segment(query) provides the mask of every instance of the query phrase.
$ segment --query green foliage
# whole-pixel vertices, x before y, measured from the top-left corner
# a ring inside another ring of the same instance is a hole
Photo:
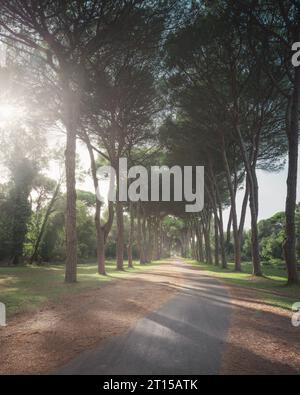
[[[60,209],[50,217],[45,234],[43,240],[41,244],[40,255],[42,259],[47,262],[54,260],[59,261],[65,259],[65,246],[64,223],[64,210]]]
[[[285,216],[284,212],[279,212],[267,219],[259,221],[258,225],[260,253],[263,261],[270,262],[278,261],[282,262],[284,260],[283,249],[283,245],[285,237]],[[243,257],[246,261],[251,259],[251,231],[249,231],[244,233],[243,244]],[[296,245],[298,258],[300,259],[300,203],[298,203],[296,210],[296,227],[297,241]]]
[[[10,182],[6,185],[2,186],[4,192],[2,196],[1,203],[0,222],[1,226],[0,239],[0,260],[5,260],[17,265],[22,262],[25,240],[32,212],[32,206],[30,196],[32,190],[36,182],[40,184],[40,170],[46,163],[46,154],[42,148],[45,148],[45,137],[37,130],[33,128],[21,128],[13,125],[2,131],[1,129],[1,163],[8,174]]]
[[[284,213],[280,212],[268,219],[260,221],[258,224],[259,235],[261,256],[264,260],[277,259],[283,259],[283,252],[284,230]]]
[[[12,182],[9,187],[7,195],[2,202],[1,207],[0,222],[2,225],[2,237],[0,243],[0,259],[10,259],[13,264],[19,264],[23,254],[23,250],[28,224],[31,214],[31,205],[29,199],[29,197],[33,182],[36,175],[36,169],[34,166],[33,162],[25,158],[17,159],[15,161],[11,166]]]
[[[79,190],[77,204],[77,223],[78,245],[78,257],[83,260],[95,257],[96,251],[96,240],[93,209],[90,206],[91,202],[94,198],[94,195],[88,192],[83,193]],[[63,196],[57,204],[56,211],[51,215],[41,247],[40,254],[42,261],[63,261],[65,258],[65,223],[64,219],[65,201],[65,196]]]
[[[82,259],[86,259],[92,256],[95,256],[96,250],[96,244],[95,227],[94,220],[92,215],[89,211],[87,204],[83,201],[77,200],[77,224],[78,246],[78,256]]]
[[[95,194],[90,192],[81,190],[77,190],[77,199],[82,202],[84,202],[86,206],[90,208],[94,207],[96,202],[96,198]]]

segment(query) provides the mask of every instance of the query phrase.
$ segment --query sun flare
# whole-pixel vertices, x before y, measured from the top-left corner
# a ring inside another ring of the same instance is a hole
[[[7,103],[0,103],[0,124],[4,124],[12,122],[18,119],[20,116],[21,111],[19,107],[13,104]]]

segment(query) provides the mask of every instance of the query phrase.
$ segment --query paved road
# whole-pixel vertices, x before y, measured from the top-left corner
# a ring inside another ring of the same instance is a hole
[[[143,375],[150,374],[219,374],[221,359],[224,348],[232,309],[227,291],[217,280],[204,276],[198,270],[181,262],[174,262],[174,266],[179,267],[184,279],[177,294],[159,309],[139,321],[126,335],[115,338],[106,345],[84,353],[59,370],[58,374],[104,374],[119,374],[130,375],[139,374]],[[150,299],[156,295],[149,295]]]

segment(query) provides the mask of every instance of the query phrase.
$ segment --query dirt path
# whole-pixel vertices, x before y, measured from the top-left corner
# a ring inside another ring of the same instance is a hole
[[[81,352],[109,339],[113,336],[124,334],[140,318],[145,316],[167,301],[177,292],[177,287],[180,283],[180,272],[170,264],[166,264],[148,269],[144,273],[132,274],[127,278],[113,281],[101,286],[98,290],[93,290],[80,294],[64,297],[56,304],[48,304],[33,314],[24,314],[13,319],[6,328],[0,328],[0,374],[24,374],[45,373],[53,370],[65,363]]]
[[[100,368],[109,373],[109,361],[112,360],[112,367],[123,369],[122,358],[115,365],[114,353],[106,352],[107,365],[99,368],[97,357],[104,351],[98,352],[98,347],[106,346],[112,341],[116,350],[125,341],[125,357],[130,355],[131,361],[126,367],[136,370],[136,357],[146,356],[140,365],[147,367],[147,371],[161,370],[159,364],[165,350],[172,366],[164,363],[165,368],[180,373],[183,365],[186,369],[185,373],[201,374],[207,372],[220,372],[224,374],[300,374],[300,329],[291,326],[291,313],[282,309],[269,306],[257,298],[255,291],[233,286],[228,287],[194,267],[170,261],[171,262],[103,285],[98,289],[62,298],[59,303],[46,305],[34,314],[24,314],[11,321],[8,327],[0,329],[0,374],[13,374],[46,373],[55,371],[78,356],[80,365],[69,365],[69,371],[86,369],[90,371],[91,367],[98,373]],[[96,351],[95,358],[84,360],[84,366],[80,364],[80,354],[89,350]],[[141,340],[137,348],[136,338],[147,333],[149,338],[147,341]],[[230,319],[229,331],[224,337],[224,331]],[[159,334],[153,342],[153,334]],[[228,291],[224,295],[224,287]]]
[[[270,375],[289,374],[300,374],[300,328],[293,327],[291,323],[291,312],[280,308],[271,306],[258,299],[257,294],[254,290],[231,286],[229,289],[231,296],[232,303],[234,307],[230,331],[228,335],[226,351],[223,357],[223,367],[221,373],[226,374],[266,374]]]

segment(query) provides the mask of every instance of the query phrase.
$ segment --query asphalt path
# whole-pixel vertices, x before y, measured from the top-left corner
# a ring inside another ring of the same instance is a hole
[[[182,273],[182,282],[178,289],[178,293],[156,311],[138,321],[134,327],[125,335],[114,338],[105,344],[81,354],[65,366],[58,370],[56,374],[79,375],[150,375],[219,374],[229,326],[232,307],[229,295],[226,289],[218,280],[204,275],[194,267],[186,264],[179,260],[175,260],[170,263],[176,271]],[[154,298],[155,294],[148,297]]]

